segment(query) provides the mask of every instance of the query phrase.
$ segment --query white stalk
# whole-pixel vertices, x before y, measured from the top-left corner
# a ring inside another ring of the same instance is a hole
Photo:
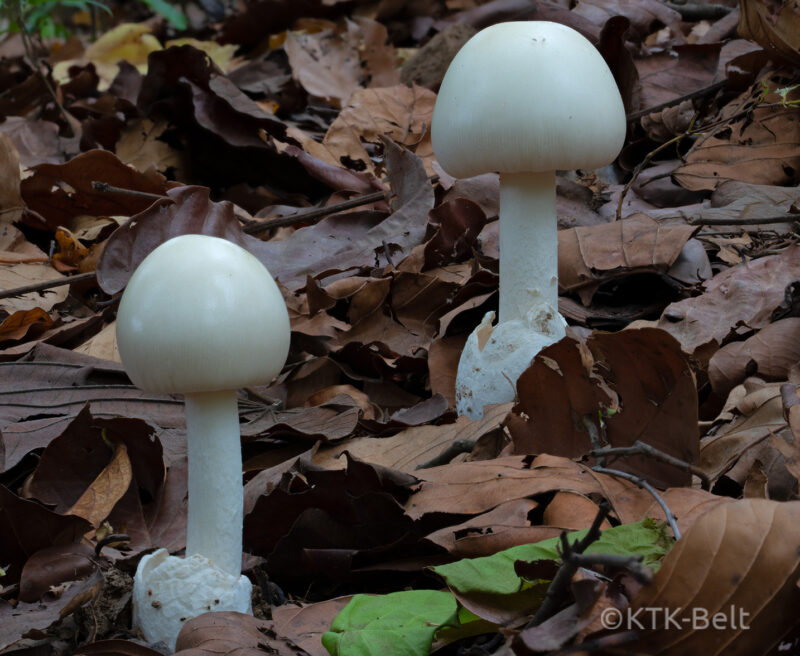
[[[188,448],[188,512],[186,556],[198,554],[207,558],[219,569],[236,577],[241,574],[243,515],[243,494],[241,444],[236,390],[193,393],[185,395]]]
[[[558,248],[556,206],[556,180],[554,171],[533,173],[502,173],[500,177],[499,251],[500,255],[499,310],[499,323],[517,319],[524,319],[532,309],[546,304],[556,312],[558,307]]]

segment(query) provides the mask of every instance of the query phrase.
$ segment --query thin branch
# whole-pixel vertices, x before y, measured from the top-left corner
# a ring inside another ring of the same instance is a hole
[[[627,115],[625,120],[632,122],[648,115],[679,104],[687,100],[692,100],[706,96],[716,92],[724,88],[727,84],[727,80],[723,80],[675,98],[655,106],[644,109]]]
[[[629,473],[614,469],[610,469],[596,466],[591,468],[593,471],[610,475],[630,481],[651,494],[662,509],[675,539],[679,540],[681,535],[677,525],[676,518],[663,499],[651,484],[642,478]]]
[[[627,569],[636,580],[643,584],[647,584],[651,582],[653,577],[653,571],[641,562],[643,556],[629,556],[613,554],[596,553],[586,554],[570,553],[569,558],[572,563],[580,567],[591,569],[596,568],[597,566]]]
[[[562,532],[560,537],[562,545],[562,562],[554,578],[548,587],[544,601],[534,616],[525,627],[531,628],[539,625],[557,612],[567,594],[573,577],[579,567],[570,558],[570,554],[582,554],[587,548],[601,536],[600,526],[610,512],[610,505],[604,501],[600,506],[592,524],[583,539],[570,544],[566,536],[566,532]]]
[[[590,452],[591,456],[605,459],[605,457],[625,457],[642,455],[667,464],[679,469],[690,473],[700,478],[703,489],[708,490],[710,487],[710,482],[706,473],[699,468],[688,462],[675,457],[639,440],[633,443],[635,444],[625,447],[610,447],[594,449]],[[598,462],[598,466],[604,466],[604,462]]]
[[[0,290],[0,299],[15,297],[24,294],[34,292],[38,292],[78,282],[93,280],[96,276],[95,272],[89,272],[60,279],[50,280],[40,282],[21,287],[5,290]]]
[[[727,218],[705,218],[701,217],[688,221],[689,225],[731,225],[742,224],[763,225],[783,223],[791,223],[800,220],[800,215],[793,214],[780,216],[745,218],[747,217]]]
[[[164,198],[167,198],[167,196],[159,194],[117,187],[101,181],[91,181],[91,187],[96,191],[115,194],[131,196],[148,199],[157,200]]]

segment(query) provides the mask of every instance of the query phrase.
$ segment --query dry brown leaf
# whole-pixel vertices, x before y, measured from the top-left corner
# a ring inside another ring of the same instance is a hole
[[[680,342],[684,352],[691,355],[702,346],[714,340],[719,344],[727,340],[741,323],[756,330],[771,323],[772,314],[784,300],[786,287],[800,278],[800,246],[790,246],[781,254],[768,256],[727,269],[704,284],[702,295],[674,303],[668,306],[657,323],[658,327],[670,333]]]
[[[413,149],[416,155],[423,160],[428,176],[433,173],[432,165],[433,153],[430,141],[430,127],[436,95],[429,90],[418,86],[397,85],[391,87],[371,89],[361,89],[355,92],[331,125],[322,143],[338,163],[358,162],[358,166],[372,171],[374,165],[362,142],[378,144],[382,135],[386,135],[397,143]]]
[[[104,327],[96,334],[72,350],[85,355],[118,363],[122,363],[116,341],[116,332],[115,321]]]
[[[725,394],[748,376],[756,375],[767,380],[787,380],[790,370],[800,359],[800,318],[790,317],[767,325],[751,337],[741,342],[733,342],[719,349],[710,359],[708,369],[709,380],[716,393]]]
[[[34,264],[24,264],[4,265],[0,266],[0,290],[7,290],[42,282],[53,281],[66,278],[48,263]],[[31,310],[38,308],[47,311],[66,299],[69,291],[69,285],[63,285],[50,288],[41,292],[33,292],[16,296],[10,298],[0,299],[0,308],[10,313]]]
[[[601,283],[613,278],[644,272],[665,273],[679,256],[685,244],[699,228],[688,225],[663,225],[643,214],[635,214],[620,221],[595,226],[574,228],[558,232],[559,245],[559,288],[562,293],[578,292],[587,306]]]
[[[97,528],[106,519],[117,503],[127,491],[132,480],[132,470],[125,443],[117,443],[114,448],[114,452],[110,461],[80,497],[66,513],[82,517]]]
[[[580,457],[592,450],[589,433],[583,423],[585,417],[595,425],[600,412],[616,410],[611,416],[605,417],[607,441],[613,447],[627,447],[640,440],[685,462],[696,461],[699,439],[697,424],[697,392],[689,364],[680,351],[680,345],[664,331],[646,328],[615,333],[594,333],[585,346],[568,337],[544,349],[517,381],[518,402],[507,421],[516,453],[546,453],[569,457]],[[662,487],[688,484],[690,475],[677,469],[641,456],[627,457],[618,467],[644,477],[653,484]]]
[[[762,96],[764,89],[758,84],[722,110],[734,116],[744,115],[723,125],[697,140],[685,157],[685,164],[674,171],[673,177],[683,187],[693,190],[712,190],[725,180],[735,180],[757,184],[793,186],[797,184],[800,167],[800,131],[799,108],[789,104],[783,105],[781,96],[775,91],[784,85],[776,78],[761,81],[770,91]],[[796,100],[800,95],[796,90],[787,95],[787,100]]]
[[[275,634],[272,621],[255,618],[249,615],[232,611],[205,613],[186,622],[183,626],[176,640],[175,653],[184,656],[215,656],[221,653],[230,654],[234,653],[240,656],[262,656],[265,652],[280,656],[303,656],[304,652],[290,641]]]
[[[543,517],[544,524],[571,530],[581,530],[589,527],[597,516],[599,508],[597,504],[586,496],[577,493],[559,490],[544,510]],[[605,529],[611,526],[608,521],[604,520],[600,528]]]
[[[341,456],[345,451],[360,460],[414,474],[418,466],[426,463],[441,453],[457,440],[474,441],[494,430],[499,430],[504,419],[511,407],[511,403],[489,406],[482,420],[473,421],[463,415],[453,424],[416,426],[402,431],[391,437],[382,438],[362,437],[355,437],[342,444],[321,447],[312,460],[315,464],[331,469],[343,469],[347,464]]]
[[[456,463],[415,472],[416,477],[422,481],[421,487],[407,500],[406,511],[415,520],[428,513],[439,512],[454,514],[477,514],[485,512],[506,502],[556,490],[569,490],[583,494],[600,493],[601,487],[594,478],[585,475],[584,468],[567,459],[544,455],[534,458],[527,456],[506,456],[494,460]]]
[[[272,608],[272,617],[276,633],[282,637],[287,638],[311,656],[329,656],[328,651],[322,646],[321,635],[328,630],[335,617],[349,602],[352,596],[344,596],[298,607],[293,604],[286,604]]]
[[[24,311],[18,311],[13,313],[0,323],[0,342],[8,340],[18,340],[23,339],[32,328],[45,329],[52,327],[55,321],[42,309],[37,307],[30,310]]]
[[[740,4],[740,16],[737,32],[742,37],[754,41],[770,52],[778,55],[796,64],[800,64],[800,13],[795,5],[788,3],[778,3],[768,0],[743,0]]]
[[[17,220],[21,217],[24,206],[20,192],[20,163],[17,151],[10,137],[0,131],[0,223],[9,224]]]
[[[636,646],[649,654],[710,656],[736,653],[751,656],[770,653],[786,632],[796,626],[799,620],[797,613],[800,596],[797,581],[800,576],[800,502],[779,502],[757,499],[747,499],[722,505],[708,512],[693,525],[666,556],[652,583],[642,589],[632,602],[631,613],[641,609],[658,609],[652,624],[645,619],[648,630]],[[676,620],[671,625],[664,620],[666,611]]]

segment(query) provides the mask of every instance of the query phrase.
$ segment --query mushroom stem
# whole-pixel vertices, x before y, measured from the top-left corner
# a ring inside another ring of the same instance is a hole
[[[556,211],[556,180],[554,171],[540,172],[500,173],[500,228],[499,232],[500,274],[499,322],[525,318],[528,312],[535,307],[547,304],[556,312],[558,307],[558,245]]]
[[[240,576],[242,557],[243,496],[241,443],[236,390],[191,393],[185,394],[185,403],[188,445],[188,511],[186,556],[198,554],[207,558],[219,569],[236,577]]]

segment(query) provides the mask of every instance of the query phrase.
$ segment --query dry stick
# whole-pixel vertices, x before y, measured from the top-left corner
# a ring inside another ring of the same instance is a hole
[[[571,581],[579,566],[569,560],[568,555],[577,553],[581,554],[594,542],[601,536],[600,526],[610,512],[610,505],[606,502],[602,502],[594,519],[584,538],[570,545],[565,532],[561,532],[562,552],[562,562],[547,591],[544,601],[534,616],[525,627],[530,628],[537,626],[556,613],[567,593]]]
[[[661,507],[664,512],[673,535],[676,540],[680,539],[681,535],[676,522],[676,518],[669,508],[666,503],[652,485],[642,478],[619,470],[596,466],[592,467],[592,471],[607,474],[628,480],[650,493]]]
[[[675,98],[655,106],[631,113],[626,116],[626,121],[631,122],[650,114],[679,104],[687,100],[692,100],[706,96],[722,89],[727,85],[727,81],[723,80]]]
[[[375,192],[325,207],[297,213],[292,215],[262,222],[253,221],[242,228],[244,232],[250,234],[257,234],[277,227],[312,221],[330,214],[378,201],[386,198],[386,194],[382,192]],[[12,297],[27,293],[41,291],[77,282],[87,281],[95,277],[95,273],[78,274],[64,279],[43,282],[7,290],[0,290],[0,299]],[[93,181],[92,186],[95,190],[110,193],[130,195],[156,200],[167,197],[161,195],[115,187],[102,182]],[[438,180],[438,176],[434,176],[429,179],[433,185]]]
[[[622,447],[594,448],[589,454],[594,457],[601,458],[614,456],[625,457],[638,455],[642,455],[667,464],[700,477],[703,489],[708,490],[710,486],[710,482],[706,473],[697,467],[685,461],[670,455],[645,443],[640,440],[636,440],[633,445]],[[605,466],[601,462],[599,466]]]
[[[66,278],[46,281],[35,283],[25,286],[7,290],[0,290],[0,299],[13,297],[28,293],[48,290],[57,287],[71,284],[77,282],[89,281],[95,279],[95,272],[80,274]]]
[[[650,583],[653,578],[653,570],[641,563],[643,556],[639,555],[633,556],[599,553],[585,554],[571,553],[567,556],[571,562],[579,567],[583,567],[587,569],[592,569],[598,566],[627,569],[631,574],[639,583],[646,584]]]
[[[704,218],[700,217],[689,221],[689,225],[728,225],[745,224],[760,225],[786,223],[791,223],[800,220],[800,216],[796,215],[783,215],[785,216],[742,218]]]

